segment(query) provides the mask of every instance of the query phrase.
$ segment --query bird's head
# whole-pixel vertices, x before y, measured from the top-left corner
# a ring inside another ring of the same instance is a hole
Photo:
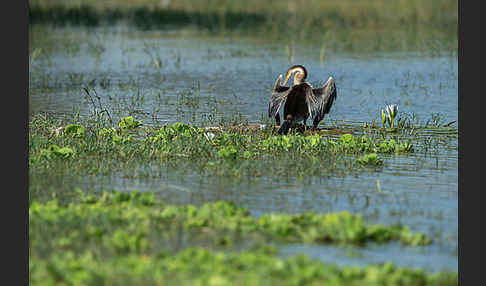
[[[307,77],[307,72],[304,66],[300,65],[295,65],[291,67],[290,67],[287,72],[286,75],[283,85],[285,85],[293,73],[295,73],[294,78],[294,84],[299,84],[303,82]]]

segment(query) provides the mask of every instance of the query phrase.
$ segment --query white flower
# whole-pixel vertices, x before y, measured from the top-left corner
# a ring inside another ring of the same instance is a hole
[[[392,127],[394,127],[394,120],[397,114],[398,110],[398,105],[396,104],[392,104],[390,105],[386,105],[385,107],[386,113],[387,111],[386,118],[387,120],[391,126]],[[382,122],[383,120],[383,115],[384,117],[383,110],[382,111]]]
[[[215,136],[215,134],[210,132],[208,133],[206,133],[204,134],[207,140],[210,140],[214,138]]]
[[[391,118],[395,118],[396,115],[398,111],[398,105],[396,104],[386,105],[387,112]]]

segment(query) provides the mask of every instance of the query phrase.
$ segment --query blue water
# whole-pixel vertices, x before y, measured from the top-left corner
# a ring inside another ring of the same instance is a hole
[[[72,113],[89,114],[91,106],[84,97],[82,87],[92,81],[102,102],[114,115],[125,116],[129,113],[149,126],[184,121],[193,124],[206,124],[212,120],[237,117],[248,122],[261,123],[266,114],[270,90],[279,74],[283,74],[291,64],[284,48],[274,43],[247,38],[222,39],[143,32],[112,28],[84,29],[57,28],[49,30],[44,39],[30,45],[43,47],[43,52],[30,68],[29,98],[31,112]],[[382,155],[385,165],[381,171],[345,176],[324,176],[319,178],[278,180],[269,175],[236,181],[228,178],[217,178],[202,176],[190,166],[180,170],[157,165],[160,176],[127,178],[122,174],[72,179],[71,186],[86,189],[148,190],[157,192],[159,197],[170,203],[198,203],[217,200],[229,200],[246,207],[256,216],[269,212],[295,213],[305,211],[327,212],[346,210],[362,214],[368,222],[388,224],[402,223],[415,231],[424,232],[435,240],[430,247],[403,247],[398,244],[371,245],[363,249],[348,250],[331,246],[305,245],[289,245],[282,248],[281,255],[288,255],[302,252],[323,260],[341,265],[359,265],[389,261],[402,265],[437,271],[443,269],[457,271],[458,217],[458,168],[457,139],[451,139],[446,145],[431,152],[417,152],[410,155]],[[295,47],[294,64],[302,64],[307,67],[309,81],[315,86],[322,84],[332,75],[336,81],[338,96],[329,116],[320,123],[325,126],[339,126],[347,123],[380,122],[380,110],[387,104],[398,104],[400,114],[413,114],[422,122],[437,113],[445,124],[458,119],[458,55],[431,56],[418,52],[393,52],[369,54],[328,52],[321,63],[319,47],[302,45]],[[198,96],[198,104],[183,100]],[[96,61],[96,48],[103,50]]]

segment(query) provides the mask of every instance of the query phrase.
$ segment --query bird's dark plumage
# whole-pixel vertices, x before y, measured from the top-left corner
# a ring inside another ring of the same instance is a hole
[[[320,88],[313,88],[309,83],[304,81],[307,75],[306,69],[302,66],[294,66],[288,69],[285,84],[292,72],[298,71],[294,78],[294,85],[290,87],[281,85],[282,75],[279,76],[274,85],[270,99],[268,111],[268,116],[276,119],[276,123],[280,125],[280,121],[279,110],[285,101],[284,112],[284,120],[278,132],[280,134],[287,134],[290,128],[297,122],[304,121],[304,126],[309,116],[313,121],[313,127],[316,128],[319,123],[330,110],[336,97],[336,86],[332,77]],[[296,78],[298,74],[300,78]]]

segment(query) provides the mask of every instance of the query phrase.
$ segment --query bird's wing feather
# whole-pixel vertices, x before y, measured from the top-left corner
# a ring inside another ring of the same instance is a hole
[[[268,110],[268,115],[270,118],[275,117],[281,107],[283,103],[286,99],[292,88],[284,86],[281,85],[282,75],[280,75],[277,79],[272,90],[272,93],[270,99]]]
[[[331,76],[326,83],[320,88],[309,89],[306,94],[306,99],[310,110],[311,118],[315,118],[317,117],[319,121],[323,119],[325,114],[329,113],[333,103],[337,96],[335,82],[334,84],[334,80]]]

